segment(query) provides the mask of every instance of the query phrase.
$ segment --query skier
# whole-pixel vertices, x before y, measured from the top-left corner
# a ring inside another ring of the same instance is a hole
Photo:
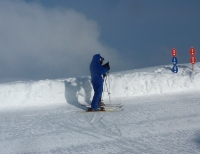
[[[109,62],[105,63],[107,64],[102,65],[104,60],[104,58],[99,54],[95,54],[93,57],[92,62],[91,60],[90,66],[91,80],[94,91],[94,94],[91,105],[91,108],[88,109],[88,111],[95,111],[104,110],[104,108],[99,106],[99,101],[101,101],[101,98],[103,89],[103,85],[104,79],[102,78],[106,76],[105,75],[110,69]]]

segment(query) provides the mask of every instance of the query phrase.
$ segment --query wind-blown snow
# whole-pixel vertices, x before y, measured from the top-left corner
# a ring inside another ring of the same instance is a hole
[[[185,64],[179,65],[179,72],[176,74],[171,71],[171,66],[163,66],[136,70],[113,73],[110,73],[106,80],[104,84],[104,98],[108,99],[107,87],[110,92],[111,92],[110,96],[111,98],[133,96],[137,96],[155,94],[172,93],[184,91],[200,90],[200,63],[197,63],[195,67],[195,71],[191,71],[191,67],[189,64]],[[73,105],[75,101],[82,104],[89,103],[91,101],[93,94],[92,86],[90,81],[90,77],[78,77],[74,78],[55,80],[46,80],[26,82],[18,82],[3,84],[0,85],[0,109],[11,108],[17,108],[39,106],[54,105],[69,104]]]
[[[172,73],[170,65],[121,72],[111,73],[107,78],[104,85],[104,93],[103,98],[105,103],[123,103],[123,112],[103,112],[81,113],[77,111],[87,108],[79,104],[89,104],[92,98],[93,92],[89,77],[80,77],[64,79],[6,83],[0,85],[0,153],[7,154],[33,154],[37,153],[52,154],[134,154],[159,154],[163,153],[170,154],[196,154],[200,153],[200,94],[200,63],[197,63],[193,72],[190,64],[184,64],[178,65],[180,71],[176,74]],[[109,89],[110,95],[111,102],[109,102],[109,97],[107,89]]]

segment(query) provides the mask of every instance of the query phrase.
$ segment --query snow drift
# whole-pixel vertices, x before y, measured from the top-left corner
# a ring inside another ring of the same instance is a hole
[[[112,73],[110,73],[106,80],[104,84],[104,99],[108,99],[107,89],[110,89],[111,98],[133,96],[147,95],[156,94],[173,93],[177,92],[186,91],[200,90],[200,63],[195,64],[195,71],[191,71],[191,64],[186,64],[178,65],[179,71],[177,74],[172,72],[170,65],[127,71]],[[2,84],[0,86],[0,109],[4,109],[17,108],[38,106],[55,105],[68,104],[78,106],[78,104],[90,103],[93,95],[93,92],[90,80],[90,77],[76,77],[78,78],[73,78],[53,80],[30,81],[28,82],[17,82]]]

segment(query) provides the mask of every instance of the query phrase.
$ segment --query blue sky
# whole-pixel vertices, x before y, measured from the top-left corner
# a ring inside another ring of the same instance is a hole
[[[1,34],[0,38],[1,42],[0,51],[0,75],[1,81],[12,80],[32,80],[62,78],[69,77],[89,75],[89,64],[94,54],[99,52],[110,63],[112,72],[148,67],[162,65],[172,64],[171,48],[176,48],[178,52],[178,59],[179,63],[189,63],[189,50],[192,45],[197,51],[197,62],[200,58],[198,52],[200,49],[199,36],[200,38],[200,22],[199,18],[200,14],[200,0],[15,0],[2,0],[0,6],[0,22],[1,20],[0,30]]]

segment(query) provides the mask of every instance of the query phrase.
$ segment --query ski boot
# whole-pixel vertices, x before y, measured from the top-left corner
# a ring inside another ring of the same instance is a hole
[[[105,108],[103,107],[99,107],[96,109],[90,108],[89,107],[87,111],[90,112],[96,112],[101,111],[105,111]]]
[[[98,105],[100,107],[104,106],[106,105],[102,102],[99,102]]]

